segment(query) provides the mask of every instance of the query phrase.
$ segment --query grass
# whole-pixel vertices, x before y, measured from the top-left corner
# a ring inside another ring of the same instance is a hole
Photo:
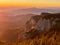
[[[37,37],[33,39],[23,40],[21,42],[18,42],[18,45],[60,45],[60,33],[57,32],[54,32],[54,33],[52,32],[47,33],[46,35],[42,34],[42,36],[39,38]],[[53,34],[52,34],[53,33]]]
[[[10,44],[7,42],[4,43],[0,42],[0,45],[60,45],[60,32],[54,31],[56,32],[50,31],[47,32],[40,35],[42,36],[36,36],[35,38],[31,39],[26,39],[22,38],[17,41],[19,42],[10,42]]]

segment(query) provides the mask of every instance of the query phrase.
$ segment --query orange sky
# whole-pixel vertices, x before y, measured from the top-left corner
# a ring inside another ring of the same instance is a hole
[[[47,7],[60,7],[60,0],[0,0],[0,7],[44,7],[42,8]]]

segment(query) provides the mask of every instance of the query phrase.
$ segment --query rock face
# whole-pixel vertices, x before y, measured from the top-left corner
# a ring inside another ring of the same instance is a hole
[[[25,32],[26,37],[25,35],[26,38],[36,37],[36,35],[39,35],[37,33],[35,35],[35,31],[36,33],[38,29],[38,33],[40,34],[41,32],[45,32],[50,30],[59,31],[60,33],[60,13],[53,14],[45,13],[47,14],[43,13],[41,15],[37,15],[32,17],[31,18],[26,24],[26,29],[28,30],[26,34]],[[32,29],[36,30],[32,33],[33,30]],[[31,35],[30,36],[30,34],[31,34]]]
[[[57,22],[60,22],[60,14],[46,14],[48,15],[43,15],[42,17],[37,23],[35,27],[37,30],[42,30],[40,31],[46,30],[44,31],[48,30],[53,26],[60,23]]]
[[[37,23],[40,18],[40,15],[35,15],[37,16],[32,16],[30,20],[26,22],[26,26],[27,30],[34,28],[34,27]]]
[[[29,30],[34,28],[38,30],[47,30],[51,28],[53,26],[58,22],[60,21],[60,13],[53,14],[45,13],[47,14],[43,13],[40,15],[32,16],[30,20],[28,22],[27,20],[26,27],[28,28],[25,28]],[[44,16],[44,14],[45,14],[45,15]]]

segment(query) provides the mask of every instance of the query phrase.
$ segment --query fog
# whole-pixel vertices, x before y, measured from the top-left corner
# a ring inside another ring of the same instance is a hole
[[[22,26],[24,26],[27,21],[28,20],[29,20],[32,15],[27,15],[29,14],[25,15],[16,15],[18,16],[9,15],[9,14],[4,12],[0,12],[0,38],[3,36],[6,31],[7,30],[16,28],[14,29],[19,28]]]

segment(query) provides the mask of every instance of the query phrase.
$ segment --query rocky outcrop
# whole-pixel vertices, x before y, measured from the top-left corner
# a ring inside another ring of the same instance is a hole
[[[40,15],[32,16],[30,20],[28,22],[27,20],[26,26],[28,30],[35,28],[39,30],[45,30],[49,29],[49,28],[57,23],[57,21],[60,21],[60,13],[53,14],[47,13],[43,13]],[[28,29],[28,27],[29,27],[29,28]]]
[[[38,21],[35,27],[37,30],[41,30],[41,31],[45,30],[45,31],[50,29],[52,27],[56,25],[56,24],[60,24],[57,22],[60,22],[60,13],[56,13],[58,14],[51,14],[43,15],[41,19]]]
[[[27,33],[24,34],[25,35],[25,38],[35,38],[37,35],[41,34],[41,31],[42,33],[45,33],[49,31],[60,32],[60,13],[56,13],[56,14],[47,14],[47,13],[44,15],[43,13],[42,15],[36,15],[37,16],[31,17],[31,19],[28,21],[28,23],[26,23],[27,27],[28,30]],[[34,31],[34,32],[31,32]],[[28,24],[30,24],[28,25]],[[33,29],[35,29],[33,30]],[[38,34],[38,33],[40,33]],[[36,21],[37,20],[37,21]],[[28,27],[29,27],[29,28]],[[37,33],[36,33],[37,32]]]

